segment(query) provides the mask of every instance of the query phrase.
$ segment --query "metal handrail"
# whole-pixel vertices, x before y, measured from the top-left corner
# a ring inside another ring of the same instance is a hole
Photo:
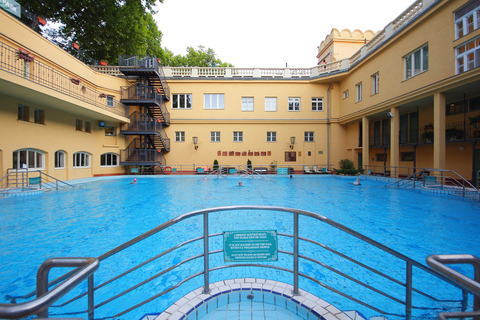
[[[90,257],[85,258],[67,257],[62,257],[58,258],[51,258],[45,261],[39,268],[37,275],[37,298],[31,301],[15,304],[0,304],[0,318],[13,319],[30,316],[36,314],[40,317],[48,316],[48,308],[55,302],[73,289],[86,279],[89,278],[89,315],[89,319],[93,319],[93,274],[98,268],[100,263],[98,259]],[[74,274],[52,290],[48,291],[48,272],[55,267],[81,267]]]
[[[6,175],[0,179],[0,189],[9,189],[12,184],[8,179],[12,176],[16,177],[14,185],[14,188],[19,188],[23,191],[28,188],[28,190],[37,189],[54,189],[58,190],[60,186],[61,187],[72,187],[74,186],[64,181],[60,180],[45,173],[40,170],[31,170],[27,168],[23,169],[17,169],[9,168]],[[30,175],[38,175],[40,179],[38,188],[32,187],[32,183],[29,183],[29,178],[36,178]],[[6,178],[6,183],[2,183]],[[18,182],[19,179],[22,182]],[[49,180],[50,178],[53,182]],[[20,178],[17,177],[20,175]]]
[[[427,264],[433,269],[455,283],[463,289],[473,294],[474,296],[474,312],[449,312],[441,313],[437,316],[440,320],[444,320],[450,318],[472,318],[477,319],[480,315],[480,259],[475,256],[467,254],[455,254],[451,255],[430,255],[426,260]],[[447,266],[447,264],[468,264],[474,267],[474,280]]]
[[[417,187],[417,181],[422,182],[422,188],[431,188],[435,187],[443,191],[456,195],[460,195],[465,198],[466,197],[472,198],[480,201],[480,190],[462,176],[453,170],[434,169],[421,169],[415,168],[414,173],[405,177],[392,182],[385,187],[390,187],[395,185],[399,187],[402,186],[406,187],[411,185],[412,189]],[[398,178],[397,171],[392,175],[392,171],[389,171],[389,175],[394,178]],[[428,175],[435,179],[433,183],[427,183]],[[449,173],[453,174],[453,176],[447,175]],[[431,173],[436,173],[436,175],[431,175]]]
[[[427,267],[390,248],[324,216],[306,211],[281,207],[261,206],[232,206],[207,209],[192,212],[176,217],[149,231],[117,247],[98,257],[98,261],[103,261],[128,248],[184,220],[197,216],[203,216],[203,237],[199,237],[186,241],[189,243],[203,240],[203,252],[187,258],[173,266],[161,271],[131,288],[127,288],[122,292],[117,294],[111,299],[101,305],[113,301],[134,289],[155,279],[183,264],[188,261],[204,258],[204,270],[191,275],[187,278],[157,294],[148,298],[134,306],[122,311],[113,317],[122,315],[172,290],[192,278],[203,275],[204,279],[204,293],[209,291],[209,273],[215,270],[234,267],[249,266],[272,268],[289,272],[293,274],[294,294],[299,294],[299,277],[304,277],[355,302],[359,303],[373,310],[380,311],[377,307],[368,304],[321,282],[312,275],[299,272],[299,258],[306,259],[316,263],[320,262],[299,253],[298,246],[299,240],[309,240],[299,237],[298,220],[300,215],[312,218],[317,221],[325,223],[352,236],[397,258],[404,261],[406,268],[405,282],[399,280],[393,281],[405,288],[405,298],[399,302],[405,306],[405,317],[410,320],[413,306],[412,301],[412,292],[419,292],[424,296],[439,301],[427,294],[413,288],[413,266],[450,284],[459,287],[455,282],[453,282]],[[293,235],[279,234],[283,236],[293,237],[293,252],[283,251],[281,253],[293,255],[293,265],[292,269],[269,265],[257,264],[231,264],[209,268],[209,256],[224,251],[222,250],[210,251],[208,238],[221,234],[209,234],[208,230],[210,213],[235,210],[264,211],[276,211],[292,213],[294,221]],[[181,244],[173,247],[153,258],[139,264],[135,267],[94,288],[96,290],[110,282],[157,259],[166,253],[178,248]],[[355,282],[375,292],[382,291],[359,281]],[[333,268],[331,270],[343,276],[342,271],[338,272]],[[383,273],[379,271],[375,273],[383,277]],[[69,301],[68,303],[77,300],[80,296]],[[391,295],[387,294],[385,296],[390,299]],[[328,247],[321,244],[322,249]],[[52,282],[58,282],[61,277]],[[383,310],[382,314],[389,314]],[[385,276],[388,281],[391,277]],[[93,308],[99,308],[99,304]]]

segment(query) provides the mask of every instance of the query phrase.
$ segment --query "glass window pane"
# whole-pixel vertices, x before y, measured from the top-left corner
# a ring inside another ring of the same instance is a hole
[[[424,71],[428,70],[428,46],[425,46],[423,49],[423,69]]]

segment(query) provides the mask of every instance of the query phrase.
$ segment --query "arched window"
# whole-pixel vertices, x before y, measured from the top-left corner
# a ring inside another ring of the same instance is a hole
[[[58,169],[64,169],[65,167],[65,152],[59,150],[55,152],[55,168]]]
[[[14,169],[27,169],[44,170],[45,168],[44,162],[45,156],[43,152],[32,149],[22,149],[13,152],[13,163],[12,165]]]
[[[114,167],[118,166],[118,155],[113,153],[106,153],[101,155],[101,166],[104,167]]]
[[[89,154],[85,152],[78,152],[73,154],[73,167],[76,168],[89,168],[90,166],[90,154]]]

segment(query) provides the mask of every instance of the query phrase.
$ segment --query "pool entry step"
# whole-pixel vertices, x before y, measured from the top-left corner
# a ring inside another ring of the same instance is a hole
[[[291,319],[320,320],[366,320],[361,314],[355,311],[342,312],[331,304],[301,289],[299,296],[293,295],[293,286],[282,282],[256,278],[241,278],[221,281],[210,284],[210,293],[204,295],[202,287],[197,289],[184,296],[160,314],[147,314],[140,320],[205,320],[213,318],[213,313],[224,313],[228,319],[234,319],[237,314],[242,319],[249,319],[247,315],[255,313],[268,315],[289,314]],[[268,316],[269,320],[278,318]],[[386,320],[382,318],[373,320]]]

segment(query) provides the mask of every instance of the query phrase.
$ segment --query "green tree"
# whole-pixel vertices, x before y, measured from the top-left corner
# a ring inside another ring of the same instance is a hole
[[[233,67],[233,65],[229,63],[223,62],[219,59],[216,58],[215,52],[212,48],[205,49],[205,46],[200,45],[196,51],[193,47],[187,47],[187,52],[185,56],[179,55],[174,55],[173,52],[168,49],[165,49],[163,58],[163,64],[174,67]]]
[[[55,37],[60,46],[74,54],[72,43],[77,43],[82,51],[95,60],[104,60],[115,65],[120,54],[142,55],[147,54],[161,57],[164,53],[160,46],[162,35],[153,17],[154,12],[153,8],[157,0],[83,0],[79,1],[53,0],[20,0],[19,2],[33,12],[51,22],[58,22],[59,26],[51,27],[44,31],[50,38]]]

